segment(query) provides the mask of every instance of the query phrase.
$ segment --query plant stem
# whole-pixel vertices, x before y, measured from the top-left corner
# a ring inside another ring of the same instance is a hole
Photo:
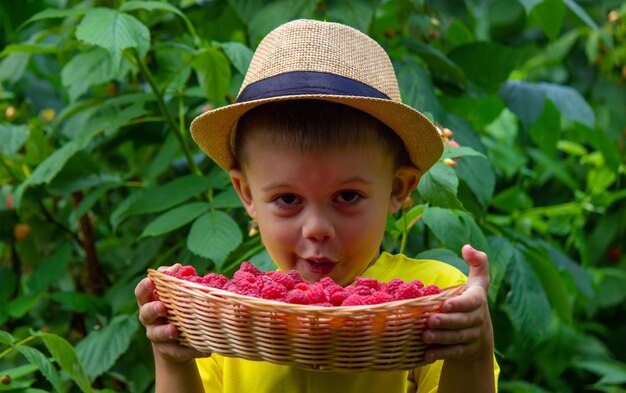
[[[91,292],[96,295],[102,295],[104,292],[101,282],[102,275],[95,244],[95,238],[92,224],[87,214],[83,214],[79,219],[79,224],[82,237],[82,246],[85,252],[85,256]],[[72,193],[72,201],[75,209],[78,207],[83,199],[83,194],[81,191]]]
[[[176,123],[171,113],[166,106],[162,93],[156,84],[149,70],[140,58],[135,54],[135,59],[138,65],[141,74],[150,86],[155,96],[157,104],[162,115],[165,119],[168,126],[172,132],[174,132],[188,163],[190,168],[193,173],[200,175],[201,173],[192,156]]]
[[[21,345],[22,345],[34,339],[36,337],[34,336],[30,336],[21,340],[16,343],[11,345],[12,346],[6,349],[2,352],[0,354],[0,359],[7,355],[9,353],[13,350],[14,350],[14,346]]]
[[[400,248],[400,254],[403,254],[405,250],[409,230],[407,220],[407,216],[406,212],[402,212],[403,222],[403,230]]]

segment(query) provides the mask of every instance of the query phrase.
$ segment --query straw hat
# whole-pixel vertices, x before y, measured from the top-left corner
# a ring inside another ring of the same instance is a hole
[[[341,24],[311,20],[295,20],[279,26],[264,38],[255,52],[235,103],[205,112],[194,119],[190,127],[193,140],[221,167],[227,171],[237,165],[233,152],[234,131],[238,120],[242,115],[253,108],[266,103],[285,100],[314,99],[334,102],[350,106],[365,112],[381,121],[398,134],[404,142],[412,162],[423,174],[439,159],[443,150],[442,140],[434,125],[420,112],[401,102],[400,92],[392,64],[384,49],[371,38],[355,29]]]

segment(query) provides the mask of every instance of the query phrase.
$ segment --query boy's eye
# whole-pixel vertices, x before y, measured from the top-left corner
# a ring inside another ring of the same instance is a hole
[[[296,195],[292,194],[285,194],[276,198],[275,201],[282,205],[288,206],[292,206],[298,204],[299,200],[299,199]]]
[[[352,204],[358,202],[362,197],[359,193],[352,191],[345,191],[338,194],[337,199],[340,203],[348,204]]]

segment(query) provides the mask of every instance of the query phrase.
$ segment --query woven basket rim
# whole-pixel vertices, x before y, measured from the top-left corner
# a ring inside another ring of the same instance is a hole
[[[231,299],[245,305],[263,306],[272,307],[280,306],[282,311],[286,312],[293,311],[301,311],[305,310],[310,312],[327,313],[339,310],[344,312],[368,310],[370,312],[382,311],[387,309],[408,306],[412,307],[419,306],[424,306],[439,302],[441,297],[445,297],[450,292],[457,292],[462,293],[467,287],[466,283],[440,288],[441,292],[437,294],[422,296],[411,299],[398,300],[370,305],[340,306],[323,306],[296,304],[244,295],[222,289],[210,287],[182,279],[159,271],[154,269],[148,269],[149,276],[159,276],[163,278],[183,284],[178,289],[190,295],[195,296],[209,297],[213,295]],[[190,291],[189,287],[195,289]]]

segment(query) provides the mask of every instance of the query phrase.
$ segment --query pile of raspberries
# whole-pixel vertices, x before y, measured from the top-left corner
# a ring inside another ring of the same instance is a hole
[[[434,285],[424,286],[422,282],[418,280],[406,282],[400,279],[393,279],[387,283],[382,283],[373,278],[357,277],[352,285],[343,287],[334,282],[333,278],[325,277],[312,284],[307,283],[297,271],[293,270],[287,273],[276,271],[263,272],[249,262],[243,262],[238,270],[230,280],[223,275],[214,273],[199,276],[193,266],[183,266],[176,273],[164,272],[167,274],[188,281],[200,284],[208,287],[221,289],[243,295],[294,304],[310,305],[331,307],[336,306],[350,306],[379,304],[399,300],[412,299],[429,295],[439,294],[442,290]]]

